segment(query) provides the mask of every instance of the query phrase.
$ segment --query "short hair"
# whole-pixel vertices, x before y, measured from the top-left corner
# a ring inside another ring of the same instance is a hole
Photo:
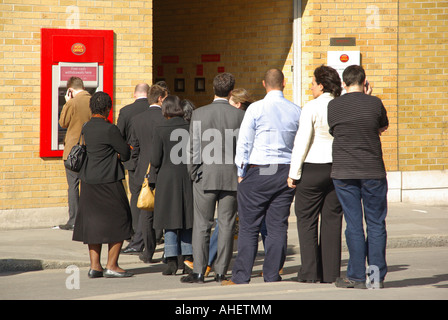
[[[195,105],[189,100],[187,99],[185,99],[180,102],[181,106],[184,112],[184,114],[183,118],[188,122],[190,122],[192,115],[194,108],[195,110]]]
[[[232,100],[237,103],[241,103],[241,108],[242,110],[246,110],[249,106],[250,104],[254,102],[254,100],[251,96],[247,91],[246,89],[242,88],[237,88],[232,91],[231,96]]]
[[[265,74],[264,80],[266,86],[273,89],[282,89],[283,87],[284,79],[284,75],[282,71],[276,68],[268,70]]]
[[[91,97],[89,105],[92,114],[97,114],[105,116],[109,116],[108,115],[112,106],[112,102],[111,98],[107,93],[100,91],[98,91]]]
[[[140,93],[148,95],[149,91],[150,88],[148,84],[144,83],[137,84],[134,90],[134,93]]]
[[[235,83],[235,79],[233,75],[229,73],[221,73],[214,77],[213,84],[214,92],[217,97],[227,97],[234,88]]]
[[[159,98],[160,97],[164,98],[168,94],[166,89],[158,85],[152,85],[149,91],[148,98],[148,102],[151,104],[157,103]]]
[[[164,100],[162,104],[162,112],[163,116],[167,118],[170,117],[170,118],[175,117],[182,117],[184,116],[184,112],[181,106],[179,97],[175,95],[168,95]]]
[[[344,83],[349,87],[349,86],[356,85],[363,85],[366,78],[365,72],[363,68],[361,66],[357,65],[351,65],[345,69],[342,75]]]
[[[340,77],[338,73],[334,68],[327,66],[323,65],[315,69],[314,74],[315,79],[317,84],[322,84],[323,88],[323,92],[328,92],[335,97],[339,97],[341,95],[342,89]]]
[[[80,90],[80,89],[84,90],[84,86],[83,81],[81,78],[77,77],[70,77],[68,81],[67,82],[67,88],[71,88],[73,89]]]

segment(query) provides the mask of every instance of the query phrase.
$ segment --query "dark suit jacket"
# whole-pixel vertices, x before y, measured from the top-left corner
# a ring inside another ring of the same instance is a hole
[[[153,132],[154,127],[165,120],[160,107],[149,107],[147,110],[141,113],[136,117],[132,118],[131,123],[131,138],[130,143],[133,148],[131,153],[131,157],[135,162],[136,164],[134,176],[136,184],[141,185],[147,170],[150,160],[152,148]]]
[[[197,181],[202,178],[202,186],[204,190],[214,190],[237,191],[237,169],[234,163],[236,145],[239,129],[245,113],[241,110],[230,105],[228,101],[224,100],[216,100],[212,103],[194,110],[190,124],[190,160],[188,168],[192,180]]]
[[[135,102],[124,107],[120,109],[119,116],[117,122],[117,126],[120,130],[121,134],[128,144],[130,144],[131,132],[131,119],[142,112],[146,111],[149,107],[149,103],[147,98],[140,98],[135,100]],[[136,163],[132,159],[123,163],[126,170],[135,170]]]
[[[111,183],[125,179],[124,170],[121,161],[127,161],[130,157],[130,149],[128,145],[124,140],[117,126],[108,122],[101,118],[93,118],[86,123],[82,130],[84,136],[87,152],[87,157],[79,175],[81,181],[91,184],[98,184]],[[120,158],[117,157],[119,153]]]

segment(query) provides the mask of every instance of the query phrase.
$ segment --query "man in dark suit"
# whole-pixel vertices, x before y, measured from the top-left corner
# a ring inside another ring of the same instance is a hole
[[[136,184],[134,176],[136,164],[134,160],[130,159],[129,161],[124,162],[124,167],[128,172],[128,184],[131,195],[130,205],[132,216],[132,226],[134,231],[134,235],[128,246],[122,250],[122,253],[133,253],[142,252],[144,245],[141,231],[138,227],[138,223],[140,211],[137,207],[137,203],[139,192],[141,185]],[[149,89],[149,85],[145,83],[141,83],[136,86],[134,92],[134,97],[136,100],[132,103],[120,109],[117,125],[123,137],[128,144],[130,144],[131,132],[131,119],[135,116],[149,109],[148,95]]]
[[[228,101],[235,84],[234,76],[226,72],[216,75],[213,83],[215,96],[213,103],[194,110],[190,124],[190,153],[189,172],[193,181],[194,211],[192,244],[194,262],[192,274],[181,278],[181,282],[188,283],[204,283],[204,274],[208,261],[210,234],[214,219],[215,209],[217,204],[219,230],[217,256],[215,263],[216,282],[221,282],[225,277],[233,252],[233,234],[236,218],[236,206],[237,172],[233,160],[235,156],[236,141],[239,128],[244,116],[244,111],[231,106]]]
[[[131,135],[130,144],[132,147],[131,160],[135,162],[134,183],[135,181],[137,199],[140,192],[143,181],[150,162],[153,132],[153,128],[158,124],[165,120],[162,114],[161,107],[163,101],[167,95],[167,90],[159,85],[152,85],[149,91],[148,100],[150,106],[144,111],[137,116],[131,119]],[[151,262],[156,246],[156,234],[153,228],[153,212],[140,210],[139,225],[142,234],[145,250],[141,256],[141,260],[145,262]]]

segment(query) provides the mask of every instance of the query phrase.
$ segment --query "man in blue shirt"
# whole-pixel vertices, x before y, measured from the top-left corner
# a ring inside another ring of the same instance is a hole
[[[287,180],[294,140],[298,128],[301,108],[284,98],[283,92],[285,81],[283,73],[277,69],[271,69],[266,72],[263,84],[267,93],[264,99],[254,103],[247,109],[239,133],[235,160],[238,170],[239,183],[237,192],[239,221],[238,254],[233,268],[231,280],[223,283],[223,285],[249,283],[258,245],[258,237],[263,219],[266,221],[267,235],[265,242],[265,259],[263,267],[264,282],[281,281],[279,271],[282,267],[286,256],[288,219],[295,189],[290,189],[287,184]]]

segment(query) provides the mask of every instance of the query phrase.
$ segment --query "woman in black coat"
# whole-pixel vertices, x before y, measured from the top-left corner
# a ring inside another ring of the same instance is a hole
[[[131,214],[128,199],[122,181],[125,177],[121,161],[127,161],[130,157],[130,149],[122,137],[118,127],[108,122],[107,117],[112,106],[111,98],[106,92],[96,92],[90,100],[90,108],[92,112],[92,118],[84,126],[82,130],[86,146],[87,156],[80,173],[81,186],[79,208],[73,234],[73,241],[81,241],[88,245],[91,266],[88,274],[89,278],[106,277],[128,277],[133,275],[118,267],[118,257],[124,240],[131,238]],[[102,243],[108,243],[109,248],[106,269],[103,269],[100,262]]]
[[[169,95],[162,104],[162,112],[167,120],[154,128],[153,143],[153,150],[151,160],[152,169],[156,169],[157,175],[155,197],[154,220],[154,229],[165,229],[165,256],[167,260],[167,268],[163,272],[164,276],[175,274],[178,268],[178,256],[182,255],[185,260],[192,260],[192,241],[193,207],[192,182],[189,176],[187,168],[187,156],[186,152],[189,135],[189,123],[183,119],[184,112],[177,96]]]

